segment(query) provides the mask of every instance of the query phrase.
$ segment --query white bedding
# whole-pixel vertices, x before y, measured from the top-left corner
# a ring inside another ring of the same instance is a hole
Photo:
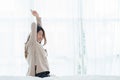
[[[26,76],[28,77],[24,76],[17,76],[19,77],[15,76],[2,76],[1,75],[0,80],[120,80],[120,76],[70,76],[56,77],[52,77],[42,78],[34,77]]]

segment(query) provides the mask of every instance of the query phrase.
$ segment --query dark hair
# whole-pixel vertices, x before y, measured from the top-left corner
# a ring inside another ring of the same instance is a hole
[[[43,33],[44,42],[44,46],[47,42],[44,29],[41,27],[41,26],[37,25],[37,34],[41,29]]]

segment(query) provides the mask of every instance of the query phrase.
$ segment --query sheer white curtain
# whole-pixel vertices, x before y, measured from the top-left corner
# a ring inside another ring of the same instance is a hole
[[[33,6],[32,0],[1,0],[0,3],[0,45],[0,75],[11,75],[15,76],[16,75],[25,75],[27,71],[27,64],[24,58],[24,44],[28,35],[28,34],[30,30],[29,29],[31,22],[31,15],[30,10]]]
[[[84,59],[84,63],[85,73],[83,74],[90,75],[120,75],[120,39],[120,35],[119,37],[120,31],[120,17],[119,12],[120,14],[120,10],[119,6],[120,2],[119,0],[82,0],[82,11],[81,9],[82,17],[82,24],[84,34],[82,34],[86,37],[84,37],[85,45],[84,50],[85,48]]]
[[[120,10],[119,5],[120,1],[118,0],[63,0],[34,0],[36,1],[30,0],[2,0],[4,1],[0,1],[0,38],[1,36],[0,43],[0,56],[0,75],[4,75],[25,76],[25,75],[27,71],[27,64],[24,58],[24,44],[30,31],[30,26],[32,21],[36,21],[34,20],[36,19],[31,16],[30,9],[34,9],[37,10],[42,18],[43,26],[46,32],[47,40],[47,45],[44,47],[47,49],[50,68],[51,73],[59,76],[66,75],[72,75],[76,74],[85,75],[120,75],[120,48],[119,50],[120,44],[120,36],[119,38],[120,30],[120,15],[119,17]]]

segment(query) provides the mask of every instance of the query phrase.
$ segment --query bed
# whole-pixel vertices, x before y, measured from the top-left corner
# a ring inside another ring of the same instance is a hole
[[[2,76],[1,75],[0,80],[120,80],[120,76],[66,76],[58,77],[54,77],[40,78],[36,77],[24,76]]]

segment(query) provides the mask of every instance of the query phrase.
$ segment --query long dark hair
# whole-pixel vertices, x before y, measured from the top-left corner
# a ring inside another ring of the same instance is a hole
[[[47,42],[45,32],[43,28],[41,26],[37,25],[37,34],[41,29],[43,33],[43,36],[44,42],[43,47]],[[29,40],[30,36],[31,35],[29,35],[25,44],[25,58],[27,58],[27,54],[28,54],[26,45]],[[40,43],[41,43],[41,42],[40,41]]]

